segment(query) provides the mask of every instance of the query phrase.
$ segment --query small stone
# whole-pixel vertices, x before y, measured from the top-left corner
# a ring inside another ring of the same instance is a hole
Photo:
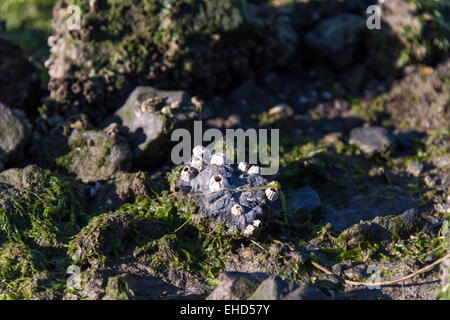
[[[412,161],[408,164],[407,168],[407,172],[414,176],[414,177],[418,177],[421,173],[423,169],[423,164],[417,161]]]
[[[290,205],[293,209],[300,209],[302,214],[310,214],[320,209],[322,205],[320,198],[316,192],[309,186],[304,187],[294,191],[289,201]]]
[[[391,136],[386,128],[373,126],[367,127],[362,127],[351,130],[350,136],[349,143],[356,146],[363,151],[366,155],[371,156],[377,154],[383,155],[391,151],[394,147],[394,142]]]

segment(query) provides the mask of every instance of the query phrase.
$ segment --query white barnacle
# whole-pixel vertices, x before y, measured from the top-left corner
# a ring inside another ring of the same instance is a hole
[[[257,219],[253,221],[253,226],[257,228],[259,228],[261,225],[261,220]]]
[[[231,210],[231,213],[236,216],[240,216],[242,213],[243,208],[239,204],[235,204],[235,206],[234,204]]]
[[[219,191],[226,187],[228,187],[228,183],[226,178],[220,175],[214,175],[210,180],[209,187],[210,191],[214,192]]]
[[[221,166],[225,164],[226,162],[226,158],[225,154],[221,153],[216,153],[212,155],[210,164]]]
[[[198,145],[194,147],[192,151],[193,155],[193,158],[200,158],[205,160],[206,162],[210,156],[210,150],[200,145]]]
[[[250,166],[250,170],[249,168],[247,173],[250,174],[260,174],[260,167],[255,165],[254,164],[251,168]]]
[[[277,181],[271,181],[269,184],[269,185],[274,186],[274,185],[279,186],[279,182]],[[273,187],[276,189],[279,189],[277,188]]]
[[[195,177],[195,173],[193,169],[191,167],[187,166],[185,166],[181,172],[180,177],[180,179],[184,181],[189,182]]]
[[[249,165],[245,162],[240,162],[238,165],[238,169],[243,172],[246,173],[247,173],[248,169],[249,169]]]
[[[194,156],[191,161],[191,166],[195,168],[199,171],[201,171],[207,164],[205,160],[201,158]]]
[[[277,189],[273,188],[274,187],[269,187],[269,188],[265,190],[266,195],[269,200],[272,201],[276,201],[278,198],[278,193]]]
[[[254,233],[256,229],[252,224],[250,224],[244,229],[243,234],[246,236],[252,236]]]
[[[141,107],[137,107],[134,111],[135,116],[138,118],[140,118],[142,115],[143,114],[142,111]]]

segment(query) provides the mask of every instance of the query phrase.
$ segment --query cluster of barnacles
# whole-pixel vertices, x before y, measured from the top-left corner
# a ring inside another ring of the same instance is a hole
[[[177,184],[178,191],[181,188],[187,189],[186,193],[193,196],[200,202],[200,211],[203,212],[204,218],[215,220],[228,226],[231,230],[236,231],[247,237],[256,237],[259,233],[271,210],[279,207],[279,196],[278,183],[274,181],[269,183],[260,175],[261,169],[257,164],[251,166],[243,161],[236,165],[227,163],[226,155],[222,153],[213,153],[208,149],[202,146],[197,146],[193,148],[191,161],[181,171]]]

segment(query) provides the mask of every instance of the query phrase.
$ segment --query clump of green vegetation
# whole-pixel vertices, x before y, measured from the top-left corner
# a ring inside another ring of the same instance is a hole
[[[24,51],[28,54],[32,54],[37,57],[44,57],[49,55],[49,49],[47,45],[47,39],[50,34],[52,17],[52,9],[57,0],[4,0],[0,6],[0,19],[6,20],[7,29],[6,38],[19,44]]]
[[[230,237],[224,236],[223,226],[217,226],[213,230],[193,221],[193,216],[197,211],[196,203],[192,198],[178,199],[164,190],[160,197],[153,199],[146,199],[131,205],[129,204],[122,206],[121,210],[132,216],[136,223],[143,220],[157,223],[158,231],[150,235],[140,234],[138,228],[138,243],[144,243],[135,249],[135,255],[144,257],[154,268],[163,269],[168,267],[184,269],[189,272],[195,272],[212,281],[216,281],[220,271],[224,269],[224,258],[229,252],[234,240]]]
[[[80,190],[76,189],[70,180],[67,180],[51,175],[47,171],[47,176],[42,192],[37,193],[25,190],[23,195],[19,197],[11,197],[7,199],[12,205],[10,209],[4,209],[0,211],[0,222],[2,226],[0,233],[0,241],[31,242],[48,245],[57,243],[78,229],[76,228],[85,222],[87,216],[84,212],[83,205],[80,199],[82,198]]]
[[[425,0],[412,0],[418,8],[421,14],[421,21],[424,30],[423,35],[428,46],[434,46],[438,49],[445,52],[450,48],[450,7],[449,3],[445,1]]]
[[[0,276],[2,280],[0,284],[0,299],[28,299],[61,297],[64,289],[66,263],[64,258],[65,248],[70,238],[79,231],[80,226],[86,223],[88,217],[84,210],[84,198],[81,191],[73,180],[59,177],[45,171],[39,181],[39,186],[33,187],[33,191],[21,191],[21,195],[9,197],[3,200],[9,204],[0,211],[0,223],[3,227],[0,231]]]

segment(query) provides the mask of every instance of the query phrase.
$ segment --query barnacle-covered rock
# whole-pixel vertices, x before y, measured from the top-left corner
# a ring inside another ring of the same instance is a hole
[[[228,164],[218,165],[209,163],[201,170],[196,171],[194,176],[188,181],[184,179],[180,176],[177,182],[177,187],[186,190],[187,195],[191,195],[198,201],[200,212],[196,218],[200,221],[206,221],[213,226],[220,224],[225,225],[230,233],[237,233],[247,237],[257,238],[263,228],[271,218],[278,215],[280,211],[280,202],[276,185],[268,183],[270,182],[259,174],[248,174],[239,170],[237,165],[233,164]],[[266,190],[270,190],[270,196],[266,195]]]
[[[266,1],[258,3],[240,0],[220,0],[216,1],[196,0],[169,1],[165,0],[121,1],[99,1],[95,11],[91,9],[87,0],[62,0],[54,8],[53,35],[48,39],[52,55],[46,63],[51,78],[49,84],[50,98],[56,101],[60,107],[68,111],[73,107],[84,107],[88,114],[99,113],[117,107],[118,99],[123,98],[138,84],[156,84],[162,88],[171,88],[192,89],[197,92],[214,93],[256,73],[263,73],[287,64],[297,49],[298,37],[289,18],[281,9],[268,5]],[[69,19],[74,19],[67,9],[71,5],[78,5],[81,10],[81,28],[69,30]]]
[[[137,87],[129,97],[124,105],[116,112],[114,121],[119,121],[126,131],[128,140],[130,142],[136,164],[146,166],[152,165],[162,160],[170,151],[169,145],[172,144],[171,139],[171,131],[177,128],[192,128],[194,120],[200,118],[201,108],[201,103],[187,94],[183,91],[165,91],[156,89],[152,87]]]

